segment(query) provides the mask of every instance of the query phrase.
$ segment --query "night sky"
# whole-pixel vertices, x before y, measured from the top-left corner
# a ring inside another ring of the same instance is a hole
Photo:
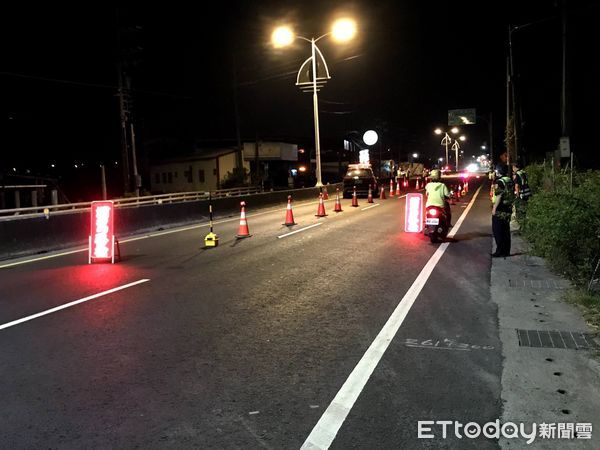
[[[327,32],[334,16],[346,13],[358,19],[359,35],[353,43],[343,46],[324,39],[321,48],[330,66],[332,78],[320,94],[321,130],[324,149],[339,149],[347,132],[380,129],[384,146],[401,155],[416,151],[432,159],[441,156],[442,148],[431,130],[446,123],[447,109],[475,107],[480,115],[493,112],[496,154],[501,147],[505,115],[507,26],[549,19],[514,33],[515,66],[524,123],[523,147],[531,161],[556,148],[560,131],[561,35],[559,6],[553,1],[426,2],[397,0],[393,1],[321,2],[238,1],[177,5],[172,2],[119,9],[121,26],[139,26],[142,30],[123,36],[123,46],[142,49],[131,57],[137,62],[130,70],[133,84],[135,121],[141,160],[188,152],[196,141],[202,146],[235,143],[234,92],[238,96],[242,139],[278,139],[313,146],[312,96],[300,92],[294,84],[297,69],[310,52],[309,44],[299,40],[293,48],[275,51],[269,45],[270,32],[277,23],[292,23],[299,34],[309,37]],[[119,121],[115,91],[117,83],[117,10],[108,4],[92,7],[82,4],[70,7],[53,5],[17,8],[3,13],[0,82],[0,171],[31,169],[34,173],[47,173],[50,163],[69,165],[76,161],[94,164],[120,160]],[[573,149],[581,166],[598,165],[595,126],[599,97],[598,38],[593,23],[600,11],[597,1],[583,0],[568,4],[569,36],[568,48],[569,118]],[[477,154],[480,145],[488,140],[486,124],[463,128],[470,141],[464,146],[466,154]]]

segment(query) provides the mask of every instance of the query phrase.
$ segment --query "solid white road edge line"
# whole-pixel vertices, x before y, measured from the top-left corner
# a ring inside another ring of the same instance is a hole
[[[316,223],[312,225],[293,231],[289,233],[284,234],[276,237],[279,239],[298,233],[314,227],[319,226],[323,224],[323,222],[319,222],[321,223]]]
[[[440,245],[424,267],[393,312],[390,317],[377,336],[353,370],[323,414],[300,449],[328,449],[332,443],[350,411],[407,315],[419,294],[439,261],[450,244],[447,242]],[[481,185],[452,230],[452,237],[456,234],[475,201],[481,189]]]
[[[17,320],[0,325],[0,330],[1,330],[26,322],[58,311],[104,296],[136,285],[150,281],[149,279],[143,279],[120,286],[77,300],[37,313]]]

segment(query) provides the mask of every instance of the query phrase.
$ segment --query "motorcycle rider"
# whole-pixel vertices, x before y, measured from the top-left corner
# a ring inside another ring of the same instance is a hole
[[[448,200],[451,194],[448,188],[441,180],[441,172],[437,169],[433,169],[429,175],[430,181],[425,188],[427,199],[426,204],[426,208],[430,206],[435,206],[444,209],[449,228],[451,225],[451,209]]]

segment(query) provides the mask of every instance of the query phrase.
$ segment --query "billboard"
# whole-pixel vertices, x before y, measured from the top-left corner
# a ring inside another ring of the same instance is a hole
[[[476,124],[476,108],[470,108],[468,109],[458,109],[448,110],[448,126],[458,126],[465,125]]]

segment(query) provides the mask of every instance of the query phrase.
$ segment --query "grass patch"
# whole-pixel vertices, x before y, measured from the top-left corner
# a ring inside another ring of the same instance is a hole
[[[566,292],[564,298],[566,302],[579,306],[583,312],[583,315],[586,320],[595,330],[600,331],[600,293],[592,293],[588,292],[584,289],[573,289]]]

